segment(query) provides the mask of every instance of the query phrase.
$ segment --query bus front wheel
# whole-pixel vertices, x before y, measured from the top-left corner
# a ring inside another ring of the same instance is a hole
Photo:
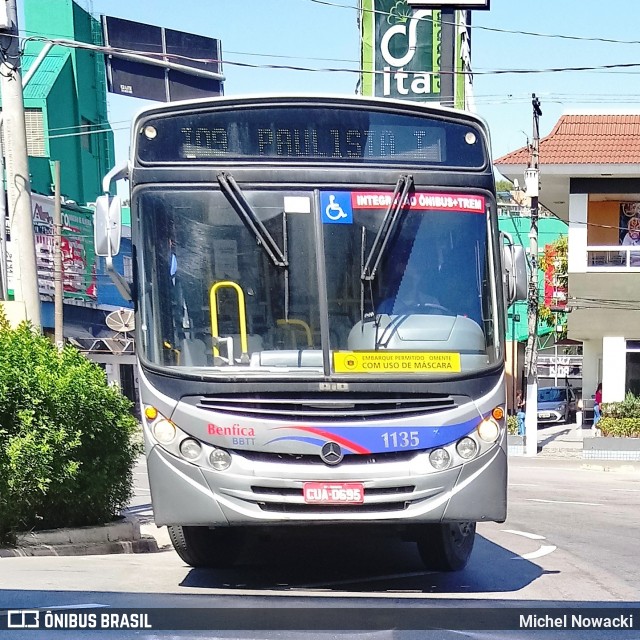
[[[183,561],[194,568],[223,568],[232,566],[237,559],[243,543],[243,538],[237,530],[229,529],[213,529],[203,526],[189,526],[173,525],[168,527],[169,536],[176,552]]]
[[[438,571],[455,571],[463,569],[466,565],[472,552],[475,538],[476,522],[455,522],[448,523],[424,525],[417,543],[420,556],[426,568]]]

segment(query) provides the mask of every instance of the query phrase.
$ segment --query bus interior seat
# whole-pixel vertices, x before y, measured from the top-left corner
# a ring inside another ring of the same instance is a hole
[[[306,349],[304,350],[272,350],[256,352],[251,352],[250,366],[258,368],[261,367],[285,367],[289,368],[310,367],[322,367],[323,363],[323,355],[321,350],[316,350]]]
[[[195,338],[197,339],[185,339],[182,341],[181,358],[181,363],[185,366],[206,366],[210,364],[209,359],[209,355],[211,352],[203,340]]]
[[[248,351],[249,355],[263,350],[263,340],[261,336],[257,334],[247,334]],[[239,360],[242,354],[241,349],[241,338],[240,334],[231,334],[233,341],[234,360]],[[222,352],[226,351],[226,347],[222,347]],[[226,353],[222,354],[226,356]]]

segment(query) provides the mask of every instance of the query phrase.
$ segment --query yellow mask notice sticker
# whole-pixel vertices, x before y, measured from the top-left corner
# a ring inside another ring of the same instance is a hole
[[[334,365],[334,372],[339,373],[396,373],[409,372],[432,373],[453,373],[461,371],[460,353],[430,352],[415,352],[381,351],[363,352],[341,351],[333,353]]]

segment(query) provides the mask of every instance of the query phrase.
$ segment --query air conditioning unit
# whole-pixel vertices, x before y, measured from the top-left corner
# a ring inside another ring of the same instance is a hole
[[[0,3],[0,31],[9,30],[11,25],[7,11],[7,3],[3,0]]]

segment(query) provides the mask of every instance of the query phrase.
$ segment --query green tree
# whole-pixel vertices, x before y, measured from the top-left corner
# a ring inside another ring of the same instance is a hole
[[[0,541],[11,542],[17,531],[24,530],[100,524],[111,520],[127,505],[132,493],[132,468],[141,449],[137,439],[138,425],[131,412],[131,402],[121,394],[119,389],[108,384],[103,370],[69,345],[60,352],[49,339],[39,334],[27,322],[12,330],[0,309]]]
[[[498,192],[503,191],[512,191],[514,188],[513,184],[510,181],[503,179],[496,181],[496,189]]]

